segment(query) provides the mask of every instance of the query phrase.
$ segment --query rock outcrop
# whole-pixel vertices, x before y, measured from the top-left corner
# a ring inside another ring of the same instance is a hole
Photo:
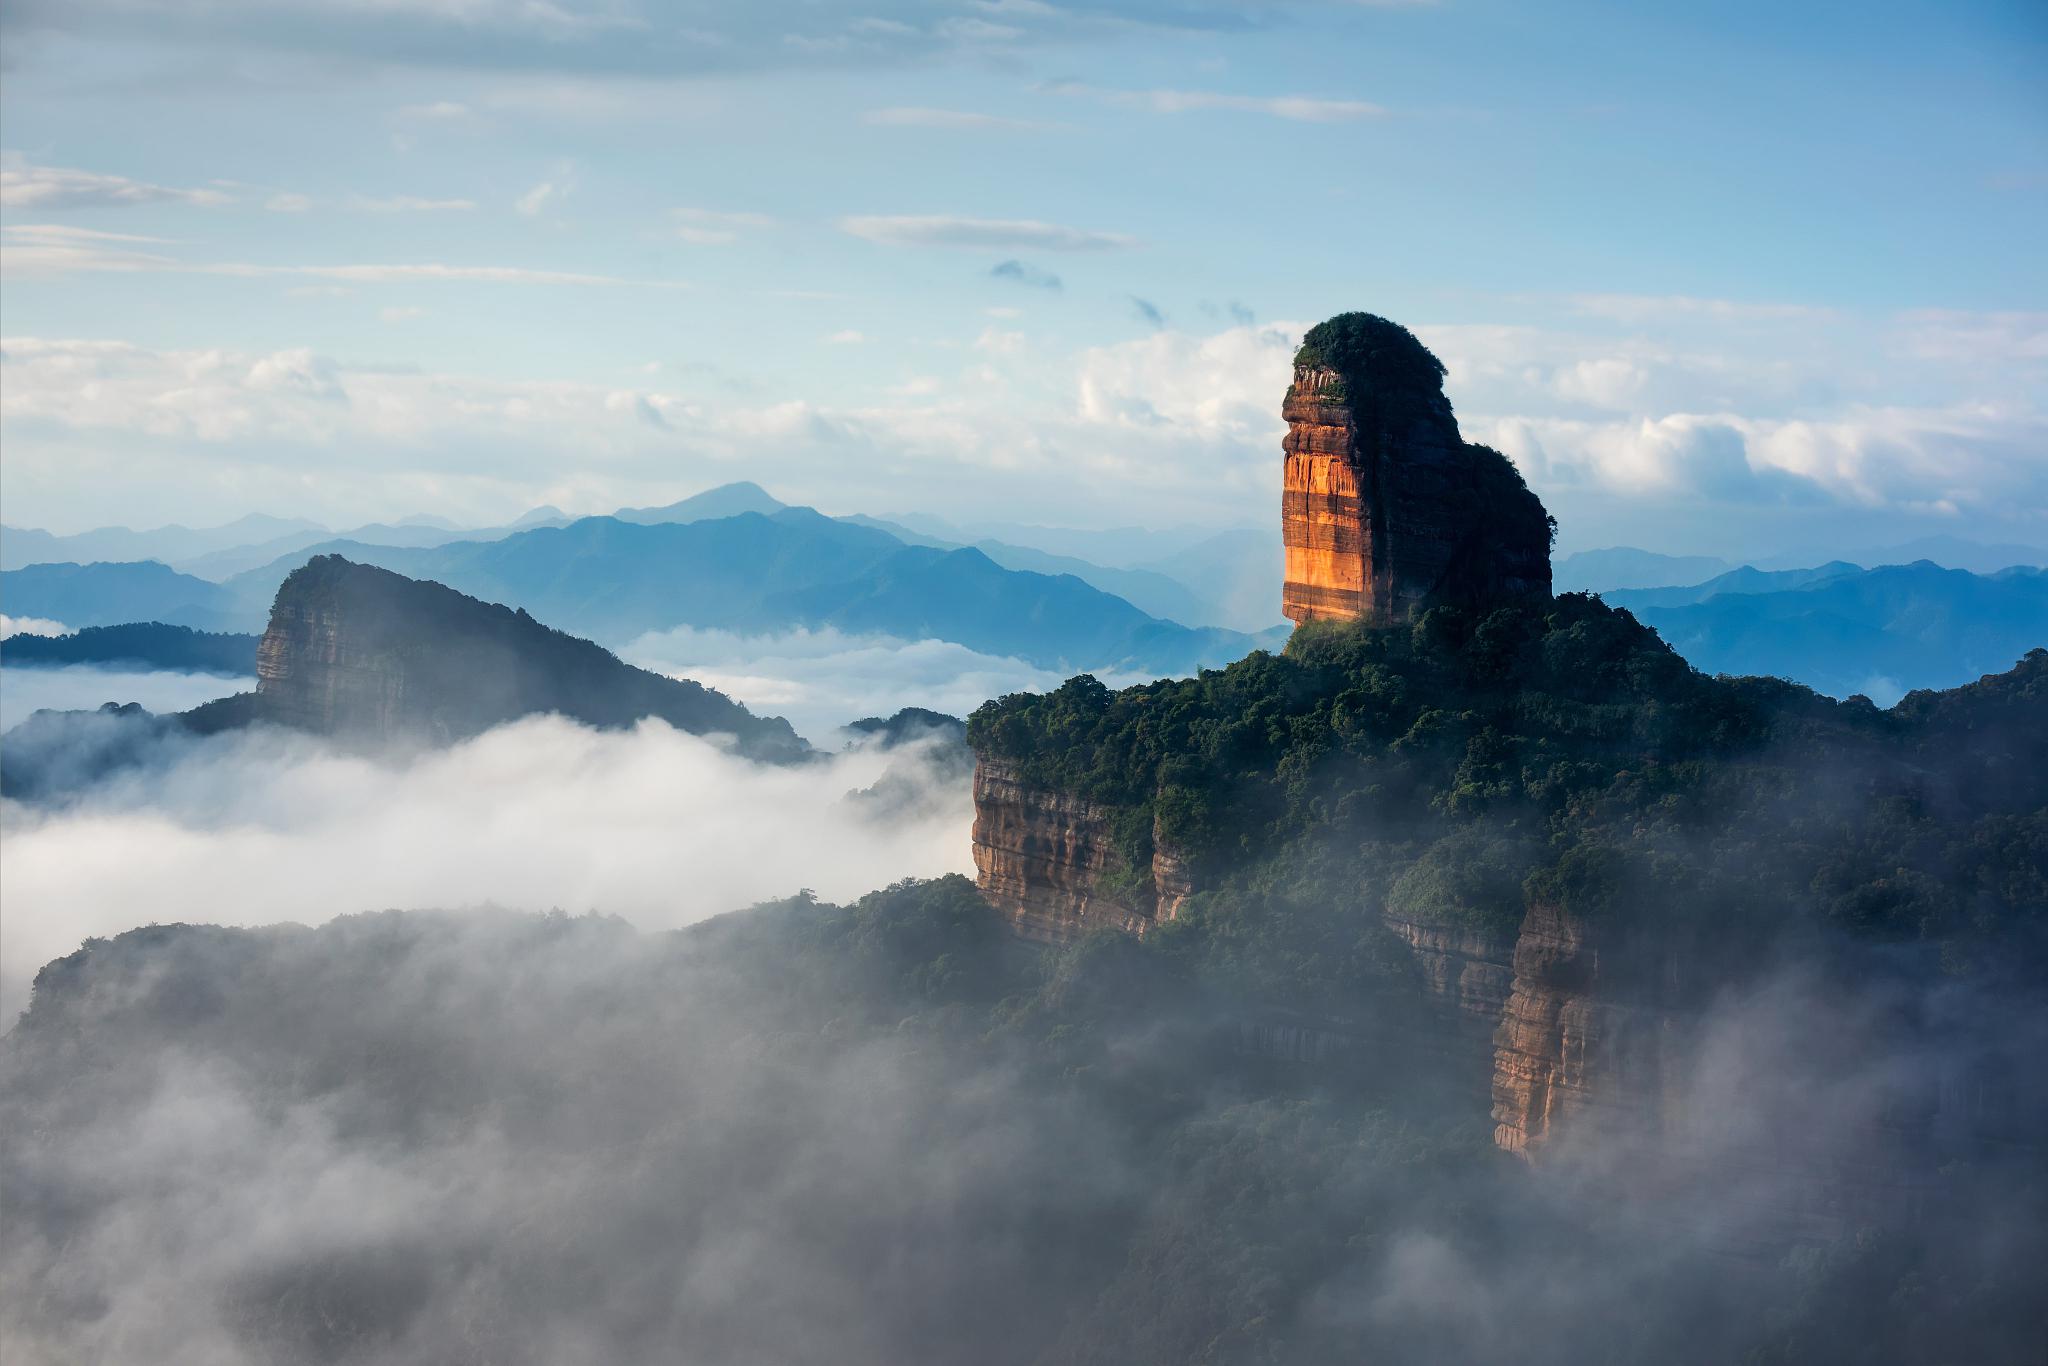
[[[1408,621],[1436,603],[1476,605],[1506,597],[1549,593],[1551,522],[1504,455],[1463,441],[1442,386],[1443,366],[1404,327],[1358,312],[1333,318],[1308,332],[1281,410],[1288,424],[1282,510],[1286,563],[1282,611],[1292,621],[1359,619],[1382,625]]]
[[[651,716],[694,734],[730,736],[741,753],[772,760],[798,759],[808,748],[783,719],[759,717],[712,689],[629,666],[598,645],[543,626],[524,612],[475,600],[445,587],[331,556],[316,557],[284,580],[257,652],[258,689],[237,719],[257,719],[369,745],[453,742],[532,713],[557,713],[599,728],[624,727]],[[205,730],[206,707],[190,715]]]
[[[1529,907],[1514,946],[1511,993],[1497,1006],[1492,1091],[1496,1145],[1527,1157],[1562,1130],[1583,1125],[1610,1136],[1647,1133],[1657,1126],[1672,1061],[1667,1055],[1693,1015],[1676,1000],[1658,1000],[1658,985],[1675,986],[1672,972],[1642,971],[1647,953],[1623,953],[1557,906],[1538,901]]]
[[[1141,934],[1154,923],[1174,917],[1194,887],[1186,863],[1152,828],[1149,855],[1132,853],[1128,833],[1119,829],[1116,811],[1082,797],[1033,785],[1002,761],[983,756],[974,769],[973,853],[980,891],[1022,937],[1045,943],[1067,943],[1097,928],[1114,928]]]

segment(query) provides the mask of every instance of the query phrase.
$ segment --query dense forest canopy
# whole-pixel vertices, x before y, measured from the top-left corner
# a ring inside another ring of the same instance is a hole
[[[1126,867],[1143,876],[1155,831],[1201,869],[1204,891],[1165,937],[1212,953],[1278,955],[1261,970],[1315,961],[1320,989],[1340,994],[1360,920],[1385,907],[1421,921],[1513,929],[1527,898],[1548,899],[1589,917],[1684,917],[1758,937],[1814,926],[1932,947],[1957,968],[2041,933],[2048,892],[2048,651],[2034,651],[2011,672],[1950,693],[1915,693],[1887,713],[1858,698],[1840,704],[1782,680],[1710,678],[1693,670],[1629,615],[1581,594],[1478,613],[1439,607],[1410,629],[1315,623],[1297,631],[1283,654],[1256,653],[1227,668],[1114,693],[1085,675],[1046,695],[1014,695],[985,704],[970,720],[970,743],[1036,782],[1117,807]]]

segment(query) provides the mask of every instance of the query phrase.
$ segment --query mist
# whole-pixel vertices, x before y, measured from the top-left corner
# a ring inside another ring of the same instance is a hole
[[[667,928],[805,887],[843,898],[901,878],[970,869],[971,802],[964,772],[937,761],[932,745],[846,751],[805,766],[761,766],[655,721],[624,732],[600,732],[554,717],[532,717],[455,746],[388,760],[343,751],[317,738],[266,728],[212,737],[166,736],[140,765],[116,771],[52,808],[9,801],[0,810],[7,852],[0,882],[7,913],[0,927],[0,1013],[11,1022],[35,968],[93,935],[109,935],[142,923],[318,923],[338,914],[387,908],[480,906],[606,912],[649,928]],[[850,799],[890,775],[888,801]]]
[[[66,665],[51,667],[0,667],[0,731],[13,727],[39,709],[92,710],[106,703],[137,703],[155,714],[186,710],[210,700],[255,688],[254,678],[159,670],[128,670],[90,665]]]
[[[2041,1314],[2025,1297],[2043,1248],[2040,1171],[2023,1148],[1953,1153],[1945,1174],[1894,1165],[1900,1095],[1987,1060],[1942,1023],[1995,1004],[2008,1031],[2001,1064],[2048,1040],[2040,999],[1988,1002],[1940,985],[1864,984],[1789,968],[1716,999],[1667,1058],[1671,1094],[1700,1121],[1666,1150],[1625,1126],[1591,1126],[1560,1159],[1534,1168],[1491,1150],[1484,1112],[1428,1085],[1440,1062],[1379,1049],[1309,1065],[1243,1048],[1219,999],[1176,997],[1116,942],[1043,955],[1008,940],[960,882],[892,891],[873,913],[795,902],[672,936],[643,934],[611,919],[492,913],[352,916],[319,929],[141,931],[61,969],[5,1056],[8,1186],[26,1192],[0,1265],[0,1343],[11,1362],[810,1363],[1233,1361],[1259,1340],[1281,1361],[1777,1362],[2020,1361]],[[1933,1343],[1882,1340],[1886,1310],[1864,1288],[1908,1240],[1941,1272],[1920,1309],[1951,1335]]]
[[[628,662],[675,677],[687,677],[741,699],[755,712],[781,715],[813,743],[824,743],[837,728],[862,717],[890,714],[905,706],[923,707],[963,718],[984,700],[1016,691],[1043,691],[1056,686],[1068,675],[1035,667],[1020,659],[982,654],[956,643],[932,639],[911,642],[890,637],[848,634],[831,627],[755,637],[719,630],[684,627],[640,636],[619,653]],[[1111,672],[1100,675],[1113,688],[1144,680],[1149,676]]]

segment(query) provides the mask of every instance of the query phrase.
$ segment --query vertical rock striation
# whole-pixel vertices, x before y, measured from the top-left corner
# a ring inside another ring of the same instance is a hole
[[[1286,561],[1282,611],[1292,621],[1359,619],[1379,626],[1409,621],[1438,602],[1468,605],[1550,591],[1550,519],[1504,455],[1463,440],[1442,387],[1443,366],[1400,326],[1369,314],[1344,314],[1310,329],[1282,408],[1286,423],[1282,516]]]
[[[1022,937],[1046,943],[1067,943],[1101,927],[1142,934],[1154,922],[1172,918],[1194,889],[1184,859],[1158,839],[1155,821],[1149,858],[1134,854],[1119,837],[1119,811],[1074,795],[1030,784],[1009,764],[985,756],[977,761],[974,778],[973,852],[980,891]]]

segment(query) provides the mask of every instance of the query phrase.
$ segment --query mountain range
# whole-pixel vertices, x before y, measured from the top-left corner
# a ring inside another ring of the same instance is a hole
[[[2006,668],[2048,639],[2048,570],[2018,566],[1987,575],[1921,562],[1868,569],[1842,564],[1775,573],[1744,568],[1693,588],[1643,590],[1603,594],[1608,603],[1628,608],[1697,668],[1710,673],[1769,674],[1794,679],[1838,698],[1861,693],[1886,706],[1914,689],[1955,687]]]
[[[894,535],[797,507],[701,520],[626,520],[607,516],[518,532],[496,539],[417,547],[330,541],[295,551],[217,585],[155,564],[39,565],[0,575],[10,611],[86,626],[148,619],[203,629],[255,629],[281,582],[312,555],[338,554],[529,611],[538,618],[614,645],[680,626],[758,633],[830,626],[852,633],[949,640],[983,653],[1022,658],[1039,667],[1180,673],[1238,658],[1259,643],[1246,634],[1161,620],[1075,576],[1005,568],[980,549],[906,545]]]
[[[521,608],[550,623],[622,648],[643,634],[688,626],[759,635],[803,627],[946,641],[1050,669],[1179,673],[1224,663],[1285,636],[1270,623],[1282,568],[1271,534],[1260,531],[1090,531],[994,523],[963,526],[924,514],[832,517],[781,502],[755,483],[739,481],[669,504],[574,520],[547,506],[505,526],[466,531],[417,519],[330,536],[308,523],[256,517],[206,531],[105,529],[72,537],[6,528],[6,563],[44,555],[158,555],[184,568],[149,559],[21,565],[0,575],[7,611],[84,628],[155,622],[217,633],[260,630],[279,583],[312,555],[337,554]],[[1556,562],[1558,591],[1594,591],[1660,629],[1691,662],[1709,672],[1757,672],[1786,676],[1839,696],[1860,691],[1887,702],[1910,688],[1951,686],[2004,666],[2048,636],[2042,575],[2023,566],[2041,551],[1945,538],[1891,549],[1934,552],[1915,561],[1870,568],[1840,560],[1802,568],[1744,565],[1623,547],[1581,552]]]

